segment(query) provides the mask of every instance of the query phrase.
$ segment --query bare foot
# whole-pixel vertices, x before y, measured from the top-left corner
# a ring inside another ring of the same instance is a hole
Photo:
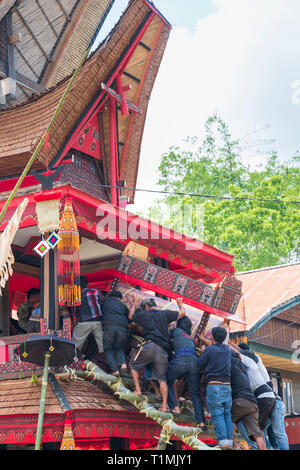
[[[160,406],[159,411],[166,413],[169,411],[167,407],[161,407]]]
[[[120,376],[119,371],[115,371],[117,372],[112,372],[111,375],[119,376],[119,374]]]
[[[207,430],[207,425],[206,424],[202,422],[202,423],[197,424],[197,427],[203,430]]]
[[[172,412],[176,414],[180,414],[180,409],[177,405],[177,407],[173,408]]]
[[[142,395],[141,390],[135,390],[134,389],[133,394],[140,396]]]

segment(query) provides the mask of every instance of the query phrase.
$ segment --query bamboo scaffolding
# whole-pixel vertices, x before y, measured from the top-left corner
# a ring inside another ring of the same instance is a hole
[[[134,406],[147,417],[158,423],[162,428],[158,442],[157,450],[164,450],[169,442],[170,444],[170,437],[173,435],[179,438],[186,444],[196,450],[220,450],[216,448],[211,448],[198,439],[198,435],[204,432],[202,429],[194,427],[177,425],[173,420],[173,414],[162,412],[151,406],[148,402],[147,397],[143,395],[139,396],[135,394],[124,386],[121,377],[116,377],[107,373],[90,361],[85,361],[86,369],[85,371],[81,371],[71,370],[71,378],[82,377],[88,381],[91,377],[96,381],[99,381],[106,384],[121,400],[126,400]]]
[[[49,362],[50,358],[50,353],[46,351],[44,358],[44,366],[42,384],[40,403],[39,413],[38,418],[37,430],[36,435],[35,446],[34,450],[40,450],[41,448],[41,439],[43,427],[44,416],[46,396],[47,391],[48,377]]]

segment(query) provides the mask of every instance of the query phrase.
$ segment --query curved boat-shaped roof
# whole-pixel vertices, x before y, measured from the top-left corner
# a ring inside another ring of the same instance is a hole
[[[141,114],[131,113],[124,117],[118,109],[118,148],[121,171],[120,177],[126,180],[127,187],[134,188],[136,184],[139,157],[141,143],[149,99],[169,35],[170,27],[163,17],[156,11],[151,3],[145,0],[131,0],[125,12],[108,37],[89,58],[81,69],[50,132],[50,146],[48,154],[48,163],[55,162],[67,151],[70,138],[74,135],[93,112],[99,111],[106,92],[101,87],[102,83],[111,86],[118,71],[123,65],[122,85],[132,87],[126,94],[126,98],[141,110]],[[14,109],[0,113],[0,176],[19,174],[26,165],[40,139],[45,133],[52,117],[71,77],[70,76],[44,94]],[[106,108],[102,106],[103,124],[103,139],[107,169],[110,169],[109,134],[109,116]],[[38,154],[36,163],[32,168],[45,168],[45,154],[43,149]],[[128,190],[126,195],[133,200],[134,190]]]
[[[20,84],[33,82],[41,85],[41,89],[52,87],[71,73],[79,63],[85,51],[94,39],[115,0],[17,0],[0,0],[0,21],[7,13],[11,14],[13,36],[21,38],[14,44],[14,59],[17,79],[16,98],[9,103],[9,107],[14,107],[21,103],[27,102],[31,95],[30,89]],[[5,75],[5,63],[0,61],[0,71]]]

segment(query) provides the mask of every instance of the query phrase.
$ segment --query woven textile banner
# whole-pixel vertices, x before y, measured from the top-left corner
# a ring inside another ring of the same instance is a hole
[[[212,305],[213,299],[215,295],[215,290],[211,287],[205,284],[190,278],[185,277],[176,273],[160,267],[129,256],[121,256],[117,269],[119,271],[130,276],[144,281],[155,286],[160,287],[166,290],[191,299],[209,306]]]
[[[153,290],[162,295],[173,298],[182,297],[185,303],[204,311],[243,323],[241,319],[234,315],[239,301],[241,297],[241,289],[242,285],[240,281],[233,277],[226,277],[218,288],[215,289],[209,285],[194,279],[183,276],[177,273],[129,256],[121,256],[118,264],[116,268],[116,277],[132,284],[136,284],[145,289]]]

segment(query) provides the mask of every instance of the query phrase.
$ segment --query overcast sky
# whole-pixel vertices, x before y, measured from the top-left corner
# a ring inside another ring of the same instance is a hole
[[[257,130],[253,135],[241,141],[246,145],[258,141],[271,143],[250,148],[243,156],[250,161],[264,160],[267,151],[276,149],[284,160],[299,150],[300,118],[300,0],[154,0],[156,5],[173,26],[163,60],[151,95],[142,145],[137,188],[155,189],[158,176],[157,171],[161,156],[171,145],[180,145],[187,136],[202,136],[204,122],[215,110],[224,119],[234,137],[241,138],[250,132]],[[136,205],[127,207],[131,211],[144,210],[156,197],[136,192]],[[125,9],[127,0],[116,0],[117,8]],[[116,9],[109,21],[114,22],[114,16],[119,14]]]

